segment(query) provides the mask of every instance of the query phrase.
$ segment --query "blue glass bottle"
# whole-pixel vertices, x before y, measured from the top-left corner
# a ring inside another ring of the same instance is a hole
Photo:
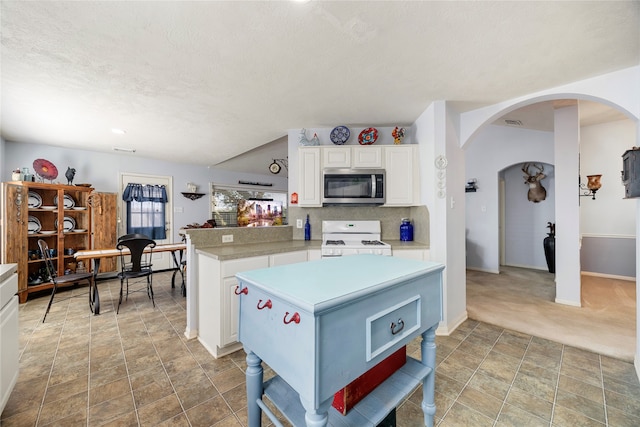
[[[309,216],[307,213],[306,222],[304,228],[304,240],[307,241],[311,240],[311,226],[309,220]]]

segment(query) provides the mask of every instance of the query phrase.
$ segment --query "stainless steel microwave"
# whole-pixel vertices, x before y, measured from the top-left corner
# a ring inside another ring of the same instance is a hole
[[[385,170],[381,169],[323,169],[323,179],[322,202],[324,206],[333,205],[380,205],[385,203]]]

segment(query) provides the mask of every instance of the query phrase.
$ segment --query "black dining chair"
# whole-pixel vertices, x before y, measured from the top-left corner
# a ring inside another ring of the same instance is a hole
[[[44,259],[46,271],[53,285],[52,291],[49,302],[42,321],[44,323],[49,312],[59,285],[63,286],[71,284],[75,284],[86,280],[89,284],[89,304],[91,312],[94,313],[94,307],[98,301],[99,298],[94,280],[94,276],[93,272],[75,273],[59,275],[58,276],[48,244],[43,240],[39,238],[38,243],[41,253]]]
[[[138,233],[129,233],[131,234],[126,234],[122,236],[118,237],[117,242],[118,243],[124,240],[129,240],[135,238],[151,239],[150,237],[144,234]],[[142,257],[141,266],[143,268],[147,267],[151,267],[151,257],[146,254]],[[131,267],[131,263],[127,263],[125,267],[129,268]]]
[[[115,248],[120,251],[121,270],[118,276],[121,281],[121,285],[117,313],[122,302],[124,294],[124,285],[126,281],[126,294],[125,299],[128,300],[130,280],[134,283],[140,282],[135,279],[145,278],[146,283],[146,287],[131,292],[134,292],[146,290],[148,296],[152,301],[154,308],[155,304],[152,283],[153,272],[152,267],[151,260],[153,248],[156,246],[156,242],[146,236],[135,236],[128,238],[120,238]],[[144,253],[148,248],[148,253]]]

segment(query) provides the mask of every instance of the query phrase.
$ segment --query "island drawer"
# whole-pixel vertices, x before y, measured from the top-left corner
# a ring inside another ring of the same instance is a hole
[[[402,301],[375,313],[366,318],[366,360],[369,361],[406,338],[420,328],[421,322],[421,297],[419,294],[410,297]]]

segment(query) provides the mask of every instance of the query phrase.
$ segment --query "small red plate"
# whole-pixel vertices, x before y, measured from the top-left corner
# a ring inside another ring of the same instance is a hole
[[[370,145],[374,143],[377,139],[378,137],[378,132],[376,128],[366,128],[359,134],[358,139],[359,144],[364,145]]]

